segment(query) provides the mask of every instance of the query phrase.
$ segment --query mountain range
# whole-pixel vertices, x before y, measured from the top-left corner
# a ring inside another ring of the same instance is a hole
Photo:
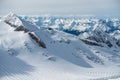
[[[120,18],[108,19],[85,18],[73,17],[56,17],[50,16],[52,17],[32,16],[33,17],[27,16],[19,16],[13,13],[9,13],[8,15],[4,16],[0,19],[0,74],[0,80],[112,80],[119,80],[120,78]]]

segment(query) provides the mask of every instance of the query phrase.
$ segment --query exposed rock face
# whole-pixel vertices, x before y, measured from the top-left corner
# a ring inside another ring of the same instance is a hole
[[[38,43],[39,46],[43,48],[47,48],[46,47],[45,43],[41,40],[35,35],[31,32],[29,32],[29,36],[37,43]]]
[[[30,30],[28,30],[22,26],[20,26],[16,28],[15,31],[24,31],[25,33],[29,31]]]
[[[113,46],[111,42],[110,41],[111,36],[110,38],[110,36],[106,34],[101,32],[102,31],[94,31],[92,36],[88,37],[87,39],[93,40],[97,42],[98,43],[104,43],[108,45],[106,46],[112,47]]]
[[[6,23],[12,27],[16,28],[15,29],[15,31],[24,31],[25,33],[29,31],[30,30],[27,30],[24,26],[20,25],[22,26],[18,26],[14,25],[7,21],[4,22]]]
[[[120,39],[119,40],[118,39],[116,43],[120,48]]]
[[[103,46],[101,44],[94,42],[86,40],[81,39],[81,41],[82,41],[87,44],[90,45],[99,46]]]

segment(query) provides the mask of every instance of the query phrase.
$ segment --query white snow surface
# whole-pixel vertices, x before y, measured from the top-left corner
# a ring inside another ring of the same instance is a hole
[[[44,27],[39,28],[35,25],[18,17],[15,14],[11,16],[12,13],[10,13],[1,21],[0,22],[0,80],[101,80],[105,79],[114,80],[119,80],[120,78],[120,57],[118,56],[112,56],[115,54],[120,54],[119,48],[115,49],[113,48],[103,47],[89,46],[85,44],[77,37],[73,35],[60,31],[54,29],[50,30],[47,28],[42,28]],[[10,21],[13,24],[18,26],[22,25],[31,32],[32,32],[41,40],[45,43],[46,47],[46,48],[39,47],[37,43],[29,36],[29,34],[22,31],[14,31],[14,28],[4,22],[6,19]]]

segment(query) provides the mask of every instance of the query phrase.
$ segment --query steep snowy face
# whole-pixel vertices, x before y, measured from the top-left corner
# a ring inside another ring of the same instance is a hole
[[[105,44],[110,47],[116,46],[116,42],[117,41],[114,36],[112,36],[110,35],[104,31],[106,27],[106,26],[100,23],[99,23],[94,26],[94,28],[90,31],[89,32],[83,33],[78,36],[85,42],[87,43],[88,42],[88,40],[95,41],[97,45],[99,45],[99,46],[103,46],[102,44]],[[87,34],[85,35],[85,34]],[[86,36],[86,35],[88,35]]]
[[[88,35],[85,39],[83,34],[85,33],[81,34],[80,36],[82,39],[82,36],[85,40],[86,39],[94,41],[101,44],[104,43],[108,45],[106,46],[113,47],[118,47],[119,45],[119,39],[120,41],[119,32],[119,25],[116,27],[112,25],[111,26],[109,25],[108,24],[108,23],[106,23],[102,21],[103,22],[100,22],[93,27],[95,28],[91,31],[89,31],[87,32],[89,36]],[[110,23],[109,24],[114,23],[112,22],[108,22]]]

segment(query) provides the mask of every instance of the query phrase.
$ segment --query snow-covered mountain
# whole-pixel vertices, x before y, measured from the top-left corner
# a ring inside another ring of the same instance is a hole
[[[0,80],[84,80],[92,80],[101,79],[99,80],[108,79],[119,79],[120,77],[120,47],[116,44],[117,38],[116,38],[111,35],[115,35],[119,34],[119,29],[118,32],[113,32],[116,34],[109,34],[101,32],[97,27],[96,29],[97,25],[94,21],[88,20],[82,20],[76,19],[70,20],[73,18],[58,18],[29,18],[17,16],[17,15],[13,13],[9,13],[9,14],[3,17],[2,18],[0,22],[0,76]],[[78,36],[73,35],[65,32],[62,29],[74,30],[74,28],[79,31],[83,30],[82,31],[82,33]],[[82,23],[82,28],[81,30],[75,27],[75,25],[80,27]],[[89,28],[90,27],[88,32],[86,32],[89,24]],[[79,24],[75,22],[75,20],[79,22]],[[44,22],[44,24],[40,22],[40,21]],[[79,21],[83,21],[80,23]],[[64,28],[62,27],[64,24]],[[90,23],[93,22],[94,24]]]
[[[90,30],[91,32],[91,29],[95,29],[95,25],[98,24],[104,25],[106,27],[102,27],[104,31],[109,32],[109,33],[115,30],[119,30],[118,29],[120,30],[120,18],[108,18],[104,19],[94,18],[89,17],[91,18],[87,17],[89,18],[75,17],[70,17],[66,16],[68,17],[53,16],[22,16],[20,17],[31,22],[39,26],[46,27],[50,27],[55,28],[61,30],[70,30],[68,31],[72,30],[76,30],[80,32],[80,33],[86,31],[86,32]]]
[[[120,37],[119,32],[120,34],[120,19],[118,18],[112,18],[114,19],[110,18],[103,19],[95,18],[89,18],[75,17],[71,16],[73,17],[64,17],[48,16],[40,16],[42,17],[36,16],[37,17],[33,16],[31,17],[26,16],[22,17],[24,16],[20,17],[22,18],[33,23],[33,24],[43,27],[48,27],[63,31],[69,33],[79,36],[83,39],[84,37],[84,43],[86,38],[87,39],[91,40],[93,37],[93,41],[100,42],[105,43],[110,47],[114,45],[115,44],[117,44],[117,46],[120,46],[120,42],[119,42]],[[107,39],[109,40],[106,40]]]

